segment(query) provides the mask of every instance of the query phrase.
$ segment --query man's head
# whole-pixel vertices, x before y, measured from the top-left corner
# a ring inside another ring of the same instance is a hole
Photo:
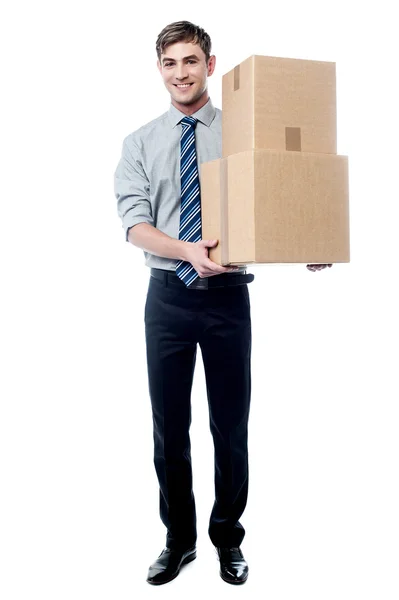
[[[211,40],[208,34],[201,28],[187,21],[179,21],[166,26],[157,37],[156,50],[158,58],[157,65],[165,85],[171,96],[172,104],[187,115],[192,114],[201,108],[209,99],[207,87],[207,77],[213,74],[217,57],[211,54]],[[188,87],[179,87],[179,85],[189,83]]]

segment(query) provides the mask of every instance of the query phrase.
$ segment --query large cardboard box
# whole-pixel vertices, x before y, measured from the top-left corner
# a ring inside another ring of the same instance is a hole
[[[252,55],[222,77],[222,156],[226,157],[233,154],[252,149],[268,149],[337,154],[336,132],[336,74],[335,63],[331,62]]]
[[[253,149],[200,165],[200,175],[202,214],[202,239],[219,239],[219,244],[213,249],[209,249],[209,258],[220,265],[240,265],[254,263],[328,263],[350,262],[349,234],[348,161],[346,156],[319,153],[258,149]]]

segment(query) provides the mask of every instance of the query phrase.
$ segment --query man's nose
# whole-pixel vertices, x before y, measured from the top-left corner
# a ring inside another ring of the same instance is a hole
[[[183,79],[187,77],[187,68],[183,65],[181,65],[176,67],[176,78],[179,79]]]

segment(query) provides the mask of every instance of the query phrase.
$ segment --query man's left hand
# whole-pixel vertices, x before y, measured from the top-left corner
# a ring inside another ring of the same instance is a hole
[[[332,264],[307,264],[306,266],[308,270],[315,271],[323,269],[327,267],[332,267]]]

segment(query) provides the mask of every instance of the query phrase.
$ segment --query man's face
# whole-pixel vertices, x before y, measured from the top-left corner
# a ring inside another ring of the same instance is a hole
[[[215,66],[215,56],[210,57],[207,66],[205,55],[199,45],[185,42],[179,42],[165,47],[165,53],[161,54],[161,61],[157,61],[157,65],[164,81],[165,85],[176,104],[187,105],[193,104],[203,96],[207,89],[207,77],[213,73]],[[190,84],[187,86],[180,86],[183,84]]]

